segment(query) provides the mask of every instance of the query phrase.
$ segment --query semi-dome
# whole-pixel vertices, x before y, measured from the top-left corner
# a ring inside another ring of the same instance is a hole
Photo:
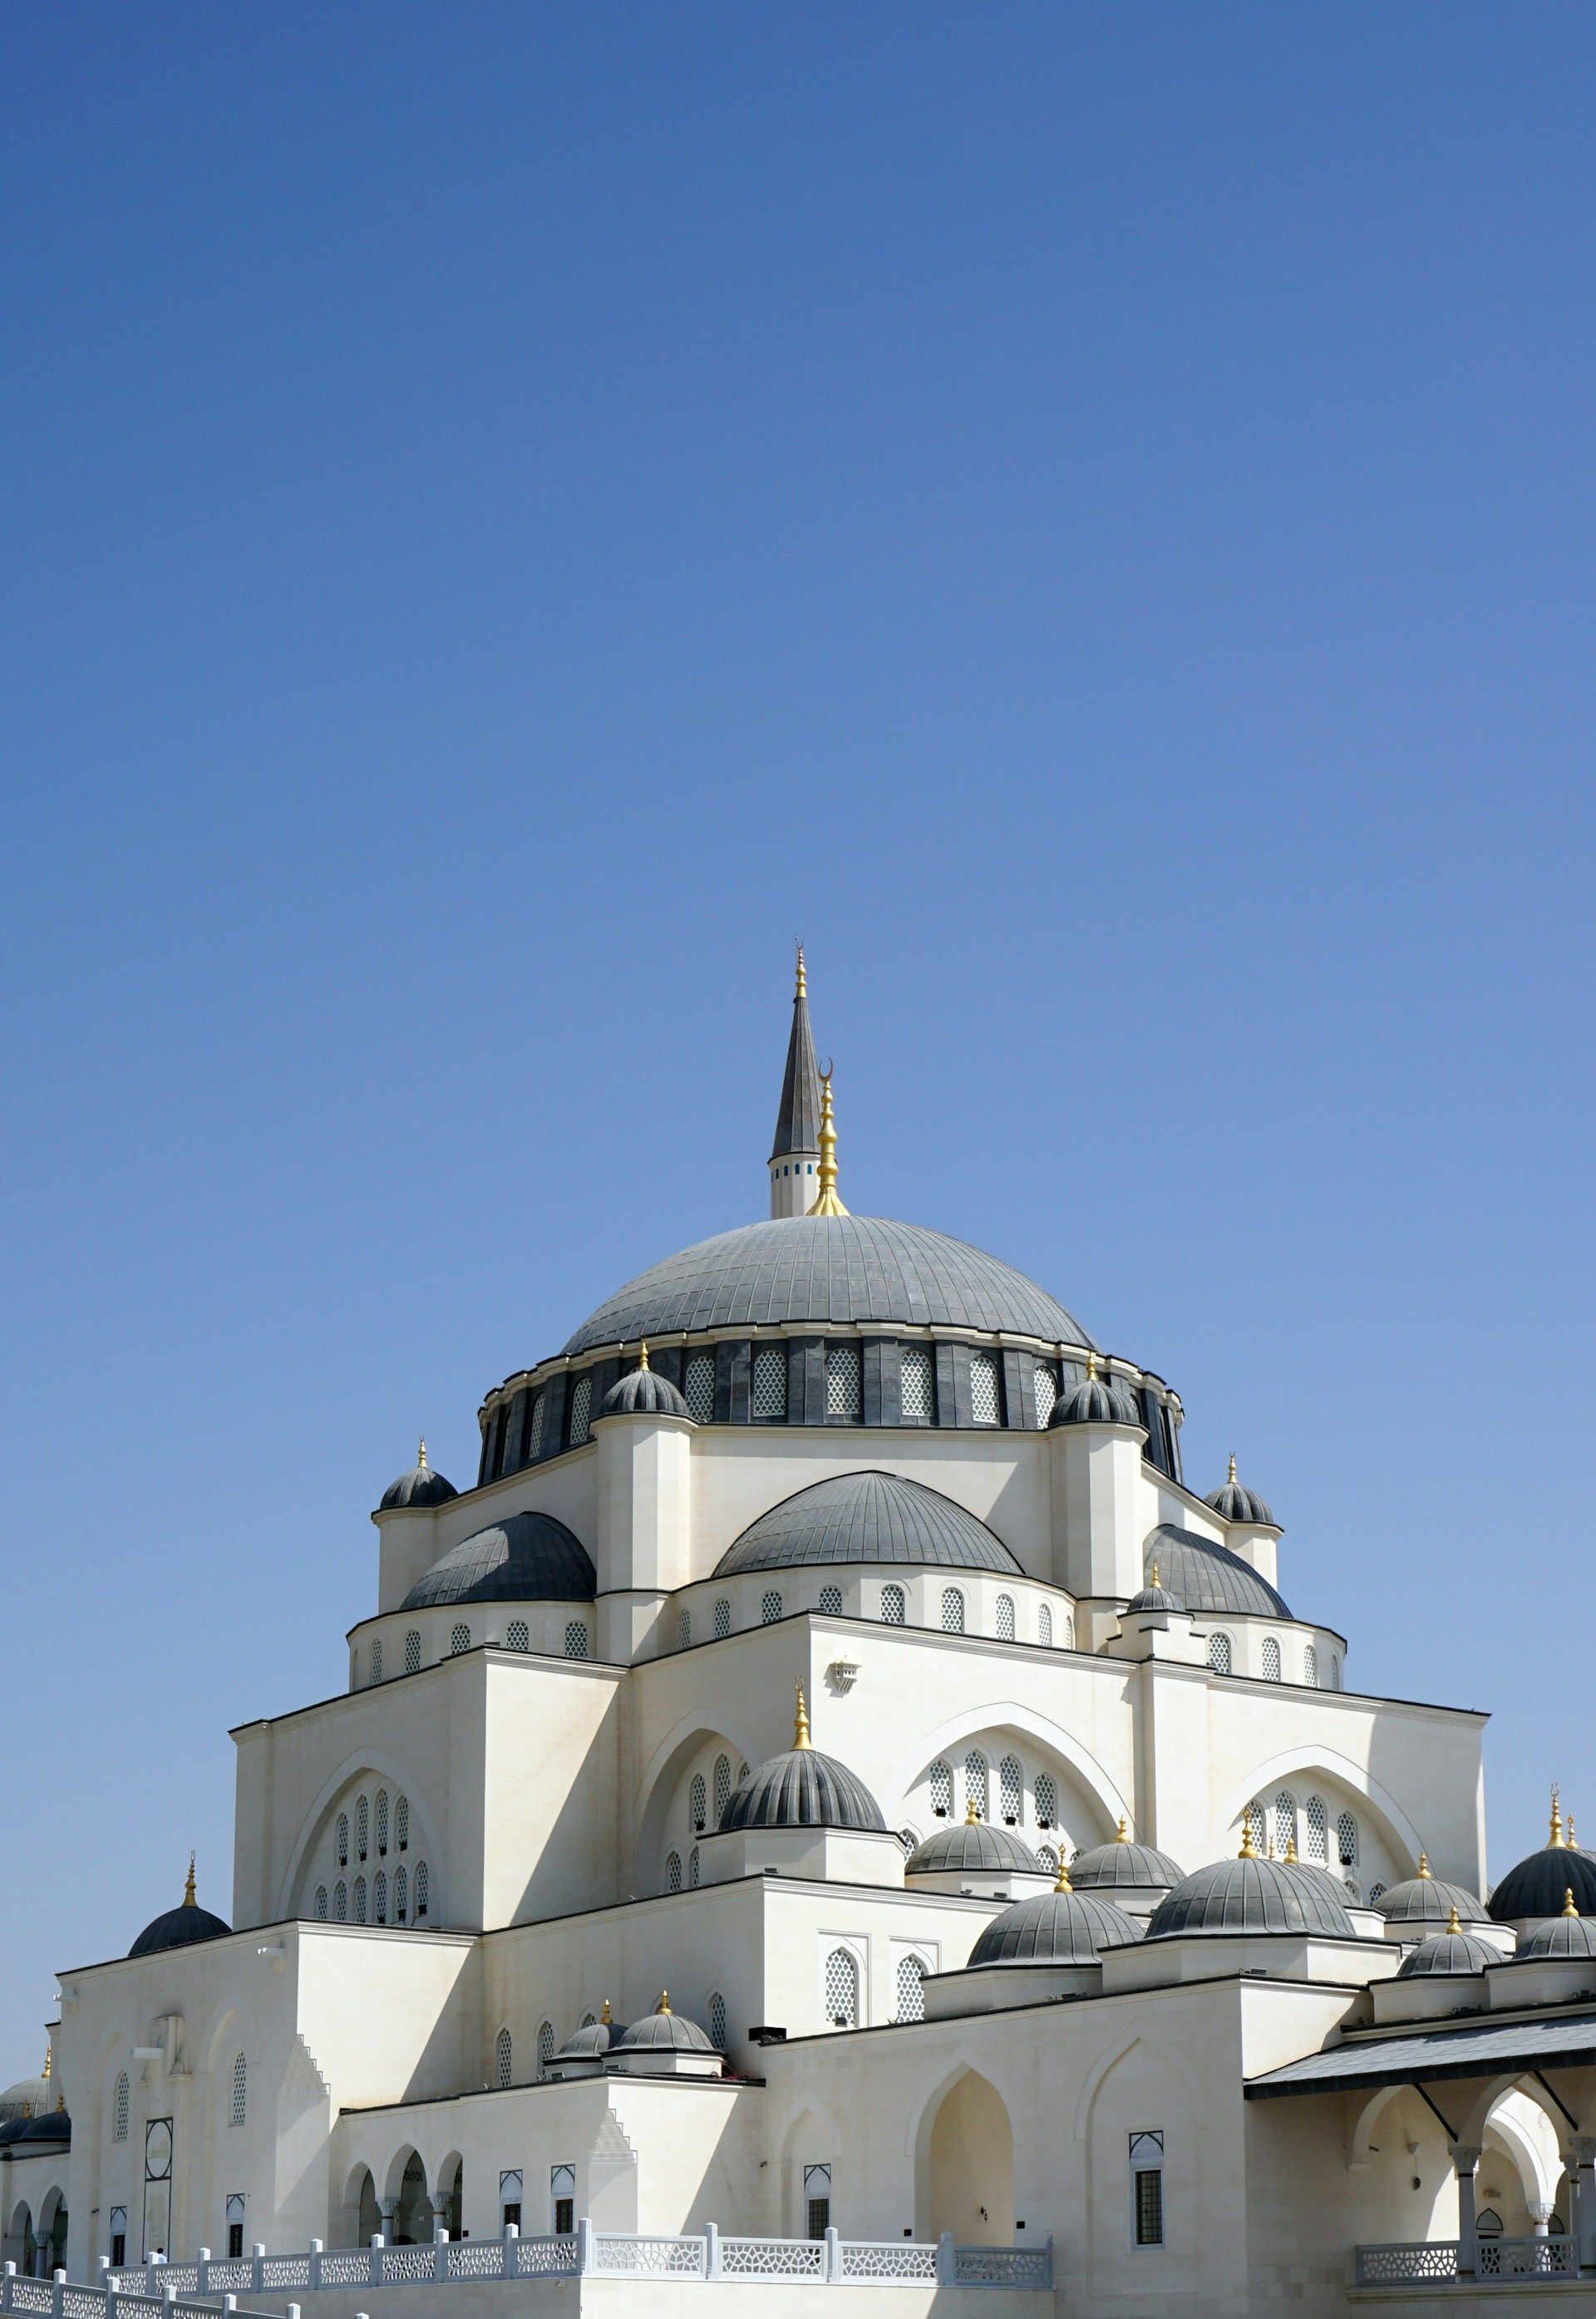
[[[1145,1420],[1130,1388],[1118,1380],[1098,1376],[1095,1351],[1089,1354],[1086,1378],[1071,1391],[1059,1396],[1048,1419],[1050,1429],[1069,1424],[1123,1424],[1145,1428]]]
[[[1559,1916],[1564,1909],[1565,1894],[1572,1890],[1575,1908],[1582,1915],[1596,1915],[1596,1857],[1566,1843],[1559,1808],[1555,1800],[1547,1845],[1510,1868],[1493,1890],[1489,1905],[1490,1917],[1499,1923]]]
[[[664,2051],[714,2054],[716,2050],[706,2032],[695,2022],[669,2009],[668,1993],[663,1990],[656,2009],[628,2027],[618,2041],[616,2050],[622,2052]]]
[[[1447,1928],[1424,1939],[1404,1958],[1398,1969],[1398,1979],[1458,1974],[1474,1975],[1502,1962],[1501,1954],[1488,1940],[1463,1929],[1456,1909],[1450,1912]]]
[[[1232,1454],[1229,1461],[1229,1471],[1226,1482],[1207,1496],[1204,1502],[1226,1521],[1241,1525],[1277,1527],[1270,1509],[1258,1494],[1240,1483],[1237,1477],[1236,1460]]]
[[[1144,1567],[1149,1575],[1156,1560],[1166,1585],[1178,1595],[1184,1607],[1194,1613],[1246,1615],[1290,1620],[1292,1613],[1282,1597],[1251,1566],[1229,1548],[1172,1524],[1159,1524],[1144,1545]]]
[[[809,1827],[876,1833],[885,1832],[885,1822],[878,1803],[861,1781],[842,1762],[812,1747],[802,1688],[798,1690],[794,1746],[762,1764],[741,1781],[729,1798],[718,1822],[720,1831]]]
[[[691,1421],[688,1403],[677,1386],[649,1366],[646,1342],[642,1344],[639,1366],[618,1379],[604,1396],[600,1415],[629,1414],[656,1414]]]
[[[1023,1873],[1034,1877],[1042,1872],[1035,1851],[1006,1828],[970,1818],[964,1823],[940,1827],[916,1845],[906,1863],[905,1875],[965,1872],[982,1874]]]
[[[1596,1960],[1596,1917],[1577,1914],[1570,1887],[1561,1914],[1534,1925],[1520,1940],[1511,1962]]]
[[[641,1339],[738,1326],[754,1328],[798,1322],[830,1327],[870,1322],[961,1329],[1091,1348],[1093,1341],[1075,1318],[1035,1282],[994,1256],[926,1227],[851,1214],[767,1219],[699,1242],[641,1273],[607,1299],[572,1336],[564,1349],[568,1357]]]
[[[984,1927],[970,1954],[969,1966],[1050,1964],[1069,1966],[1095,1964],[1105,1949],[1129,1945],[1142,1938],[1141,1926],[1117,1907],[1089,1893],[1077,1893],[1063,1882],[1054,1892],[1031,1895],[1013,1903]]]
[[[1023,1569],[1006,1546],[976,1516],[933,1489],[887,1472],[868,1470],[829,1477],[795,1493],[762,1515],[743,1532],[721,1559],[715,1575],[719,1578],[800,1566],[847,1564],[891,1564],[973,1568],[1023,1577]]]
[[[1426,1854],[1420,1852],[1418,1875],[1389,1887],[1375,1904],[1387,1926],[1399,1931],[1407,1926],[1445,1926],[1454,1911],[1465,1926],[1488,1921],[1487,1913],[1478,1898],[1465,1888],[1432,1876]]]
[[[417,1466],[391,1483],[381,1497],[378,1511],[431,1507],[446,1502],[459,1494],[452,1484],[428,1465],[425,1438],[419,1441]]]
[[[400,1608],[407,1610],[491,1601],[592,1601],[596,1593],[596,1572],[587,1551],[564,1523],[545,1512],[518,1512],[450,1548],[410,1590]]]
[[[1154,1911],[1148,1926],[1148,1939],[1188,1935],[1252,1934],[1303,1934],[1345,1939],[1356,1938],[1356,1930],[1345,1908],[1324,1877],[1284,1862],[1257,1857],[1249,1853],[1199,1869],[1171,1891]]]
[[[140,1957],[227,1936],[231,1929],[224,1920],[197,1905],[194,1864],[191,1861],[182,1904],[153,1919],[138,1936],[128,1953],[130,1957]]]
[[[1167,1854],[1130,1839],[1123,1818],[1115,1839],[1084,1852],[1069,1865],[1071,1886],[1077,1890],[1117,1890],[1128,1892],[1167,1892],[1183,1882],[1186,1872]]]

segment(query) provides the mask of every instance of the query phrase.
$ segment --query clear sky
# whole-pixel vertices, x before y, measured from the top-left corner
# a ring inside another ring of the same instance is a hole
[[[121,1953],[198,1855],[201,1899],[230,1913],[231,1725],[338,1691],[346,1628],[374,1602],[374,1502],[424,1430],[443,1471],[471,1479],[480,1395],[655,1257],[762,1213],[797,933],[807,943],[818,1043],[834,1054],[843,1196],[854,1209],[936,1223],[1013,1259],[1185,1396],[1188,1476],[1211,1488],[1230,1449],[1282,1515],[1287,1599],[1349,1634],[1354,1686],[1487,1708],[1492,1873],[1542,1839],[1551,1777],[1596,1832],[1591,1724],[1592,354],[1596,345],[1596,19],[1585,7],[425,7],[14,5],[0,16],[0,761],[5,777],[0,1306],[7,1926],[0,1954],[0,2080],[38,2063],[56,1969]]]

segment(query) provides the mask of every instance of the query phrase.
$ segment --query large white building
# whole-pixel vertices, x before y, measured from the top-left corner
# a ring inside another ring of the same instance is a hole
[[[673,1255],[619,1290],[552,1353],[487,1394],[476,1482],[459,1492],[420,1459],[381,1500],[374,1599],[349,1632],[347,1690],[239,1730],[232,1927],[187,1897],[116,1959],[63,1970],[48,2074],[0,2102],[0,2220],[18,2267],[92,2278],[100,2264],[467,2235],[705,2233],[1053,2251],[1035,2308],[1082,2314],[1341,2309],[1349,2291],[1492,2299],[1504,2269],[1560,2293],[1596,2264],[1596,1863],[1564,1834],[1486,1890],[1480,1715],[1359,1692],[1349,1643],[1301,1602],[1271,1510],[1236,1474],[1204,1497],[1185,1480],[1178,1396],[1008,1265],[923,1226],[850,1216],[838,1196],[829,1087],[817,1077],[801,967],[764,1220]]]

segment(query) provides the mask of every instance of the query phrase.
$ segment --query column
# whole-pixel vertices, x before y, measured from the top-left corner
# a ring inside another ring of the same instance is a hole
[[[1477,2268],[1477,2239],[1475,2226],[1475,2176],[1482,2152],[1480,2146],[1448,2143],[1448,2153],[1454,2164],[1456,2179],[1458,2210],[1459,2275],[1472,2275]]]
[[[394,2197],[379,2197],[377,2203],[383,2239],[385,2244],[392,2244],[393,2240],[393,2228],[399,2201]]]
[[[1544,2239],[1549,2235],[1549,2222],[1553,2208],[1552,2201],[1537,2198],[1527,2200],[1528,2210],[1534,2224],[1534,2236]]]
[[[1569,2228],[1575,2241],[1580,2269],[1596,2268],[1596,2135],[1574,2135],[1570,2141],[1568,2162],[1570,2174],[1575,2187],[1573,2210],[1569,2218]]]

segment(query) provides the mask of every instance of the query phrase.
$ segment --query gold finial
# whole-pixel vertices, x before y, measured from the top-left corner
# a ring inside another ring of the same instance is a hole
[[[1229,1461],[1228,1480],[1230,1484],[1234,1484],[1237,1480],[1237,1463],[1234,1452],[1230,1455]]]
[[[1159,1561],[1155,1558],[1151,1566],[1150,1575],[1150,1584],[1153,1589],[1158,1589],[1161,1583]]]
[[[1087,1374],[1087,1383],[1096,1382],[1097,1373],[1096,1367],[1096,1357],[1095,1349],[1089,1349]]]
[[[668,1991],[662,1989],[656,2008],[656,2015],[670,2016],[672,2009],[668,2001]]]
[[[810,1750],[811,1744],[809,1722],[803,1687],[800,1681],[796,1686],[796,1707],[793,1746],[796,1751]]]
[[[1432,1873],[1426,1852],[1421,1850],[1419,1859],[1418,1876],[1422,1881],[1432,1881]]]
[[[1123,1844],[1130,1842],[1127,1819],[1124,1816],[1121,1816],[1118,1822],[1114,1842]]]
[[[832,1094],[832,1070],[829,1067],[821,1077],[821,1117],[818,1136],[820,1156],[818,1171],[819,1189],[817,1198],[807,1213],[814,1216],[845,1216],[848,1213],[837,1194],[836,1141]]]
[[[1060,1849],[1058,1874],[1054,1890],[1061,1894],[1071,1892],[1073,1889],[1068,1872],[1068,1865],[1063,1853]]]
[[[1553,1782],[1551,1788],[1551,1810],[1548,1848],[1566,1848],[1560,1809],[1560,1791],[1558,1783]]]
[[[648,1371],[650,1367],[648,1349],[646,1340],[640,1340],[638,1367],[641,1371]]]
[[[1241,1843],[1238,1857],[1244,1860],[1253,1860],[1258,1857],[1253,1841],[1251,1817],[1248,1815],[1244,1818]]]
[[[1578,1849],[1574,1830],[1574,1818],[1572,1809],[1566,1817],[1566,1831],[1567,1849]]]
[[[1579,1914],[1571,1887],[1565,1887],[1565,1897],[1562,1913],[1564,1917],[1577,1917]]]
[[[980,1817],[974,1796],[970,1795],[967,1800],[966,1826],[978,1825]]]
[[[796,946],[797,958],[795,997],[805,997],[807,994],[807,979],[804,950],[800,942]]]
[[[33,2115],[32,2100],[23,2100],[22,2115],[25,2118],[31,2118]]]
[[[1447,1931],[1449,1936],[1460,1935],[1462,1929],[1456,1907],[1454,1902],[1450,1909]]]
[[[183,1905],[191,1908],[196,1906],[195,1881],[195,1854],[191,1851],[191,1854],[185,1884]]]
[[[1288,1834],[1286,1846],[1283,1855],[1284,1864],[1298,1864],[1298,1858],[1294,1831]]]
[[[66,2107],[64,2092],[58,2096],[56,2107],[58,2115],[65,2112]]]
[[[428,1471],[426,1439],[424,1436],[419,1439],[418,1462],[418,1468],[422,1471]]]
[[[613,2019],[611,2001],[607,1996],[603,2000],[601,2011],[601,2022],[607,2026],[612,2025]]]
[[[51,2076],[51,2049],[48,2043],[41,2074],[42,2078],[47,2081]]]

